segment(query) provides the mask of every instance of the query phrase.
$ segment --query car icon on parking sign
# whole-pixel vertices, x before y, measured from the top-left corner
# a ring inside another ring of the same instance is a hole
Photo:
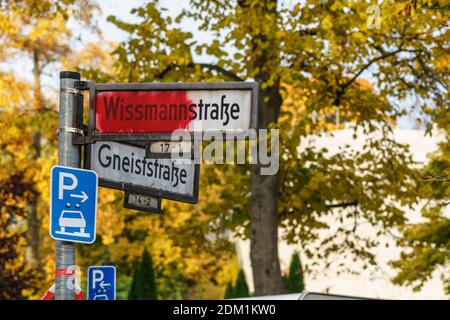
[[[86,221],[81,211],[71,210],[63,210],[58,221],[60,229],[60,231],[56,231],[57,233],[64,234],[73,234],[79,236],[87,237],[90,235],[87,233],[85,233]],[[65,228],[78,228],[80,232],[68,232]]]

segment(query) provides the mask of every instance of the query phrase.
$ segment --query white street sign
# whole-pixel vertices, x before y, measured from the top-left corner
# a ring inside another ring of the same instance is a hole
[[[94,93],[91,102],[88,138],[89,142],[100,141],[129,141],[170,140],[170,136],[174,131],[190,133],[207,133],[217,135],[230,134],[239,139],[254,139],[258,120],[258,84],[254,82],[233,82],[211,83],[162,83],[90,84],[90,90]],[[209,140],[211,136],[195,135],[194,140]]]
[[[87,153],[86,164],[89,168],[97,173],[99,177],[99,185],[105,187],[150,195],[163,198],[192,203],[196,203],[198,198],[199,165],[195,165],[193,160],[151,159],[145,157],[145,148],[138,146],[109,141],[103,141],[91,144]]]

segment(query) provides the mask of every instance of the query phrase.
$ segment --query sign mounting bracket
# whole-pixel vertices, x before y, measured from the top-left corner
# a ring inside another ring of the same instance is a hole
[[[89,127],[87,124],[83,124],[83,119],[77,116],[73,127],[68,129],[75,133],[72,138],[72,143],[75,145],[85,145],[91,143],[88,134]],[[89,90],[93,86],[95,86],[95,82],[85,81],[77,80],[79,81],[75,81],[74,86],[73,92],[81,97],[83,96],[82,92]],[[77,106],[78,110],[83,108],[83,104],[78,104]]]

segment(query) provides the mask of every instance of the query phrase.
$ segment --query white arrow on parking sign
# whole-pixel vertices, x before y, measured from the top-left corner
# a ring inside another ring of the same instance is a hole
[[[103,289],[106,287],[110,286],[111,284],[110,283],[106,283],[103,281],[102,281],[99,286]]]
[[[71,197],[77,198],[81,198],[82,199],[81,201],[82,203],[86,201],[87,199],[88,201],[88,197],[87,194],[83,191],[81,191],[81,195],[79,194],[71,194]]]

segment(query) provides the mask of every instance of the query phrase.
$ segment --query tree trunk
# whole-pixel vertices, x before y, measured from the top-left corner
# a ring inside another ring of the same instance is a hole
[[[252,173],[252,195],[251,218],[251,258],[255,291],[256,296],[279,294],[285,293],[285,289],[282,280],[278,256],[278,234],[277,230],[278,224],[277,201],[278,184],[277,179],[277,175],[269,176],[260,176],[257,171],[258,167],[254,166]]]
[[[278,179],[278,175],[260,175],[260,164],[252,165],[251,178],[251,190],[252,194],[251,205],[251,233],[250,237],[251,245],[251,259],[255,289],[255,294],[259,296],[285,293],[285,290],[282,279],[278,255],[278,196],[279,190]],[[270,91],[266,90],[261,92],[261,102],[266,96],[269,101],[260,103],[260,128],[267,128],[268,124],[277,121],[279,111],[281,104],[281,97],[279,93],[275,88]]]
[[[31,260],[35,263],[38,268],[40,267],[40,236],[39,238],[40,223],[38,215],[38,202],[39,200],[37,192],[33,192],[30,198],[29,202],[28,217],[27,216],[28,224],[28,232],[30,244],[31,254]],[[36,154],[40,153],[40,140],[41,136],[39,132],[35,132],[33,136],[33,149],[35,149]]]
[[[40,238],[39,234],[40,228],[40,221],[38,213],[38,208],[39,196],[37,192],[33,192],[28,206],[28,215],[27,219],[28,223],[28,233],[31,252],[31,259],[35,264],[39,271],[41,267],[40,246]],[[38,112],[44,105],[41,87],[41,74],[42,70],[40,64],[39,57],[39,53],[36,48],[33,52],[33,70],[34,84],[33,88],[35,101],[35,111]],[[32,145],[34,153],[34,160],[37,160],[41,155],[41,133],[39,128],[32,133],[33,144]]]
[[[278,199],[279,192],[278,175],[260,175],[261,164],[252,165],[251,176],[251,217],[250,252],[255,290],[257,296],[281,294],[286,292],[283,282],[280,267],[278,253]],[[252,61],[254,70],[258,70],[255,79],[258,83],[267,85],[271,76],[275,75],[279,65],[279,59],[278,44],[274,42],[274,38],[258,32],[252,35],[252,42],[253,50],[256,54]],[[268,129],[269,123],[277,123],[282,101],[280,90],[280,81],[278,77],[272,84],[260,91],[259,110],[259,129]],[[268,17],[263,23],[270,24],[270,32],[276,32],[278,25],[277,0],[268,0],[260,4],[261,16]]]

